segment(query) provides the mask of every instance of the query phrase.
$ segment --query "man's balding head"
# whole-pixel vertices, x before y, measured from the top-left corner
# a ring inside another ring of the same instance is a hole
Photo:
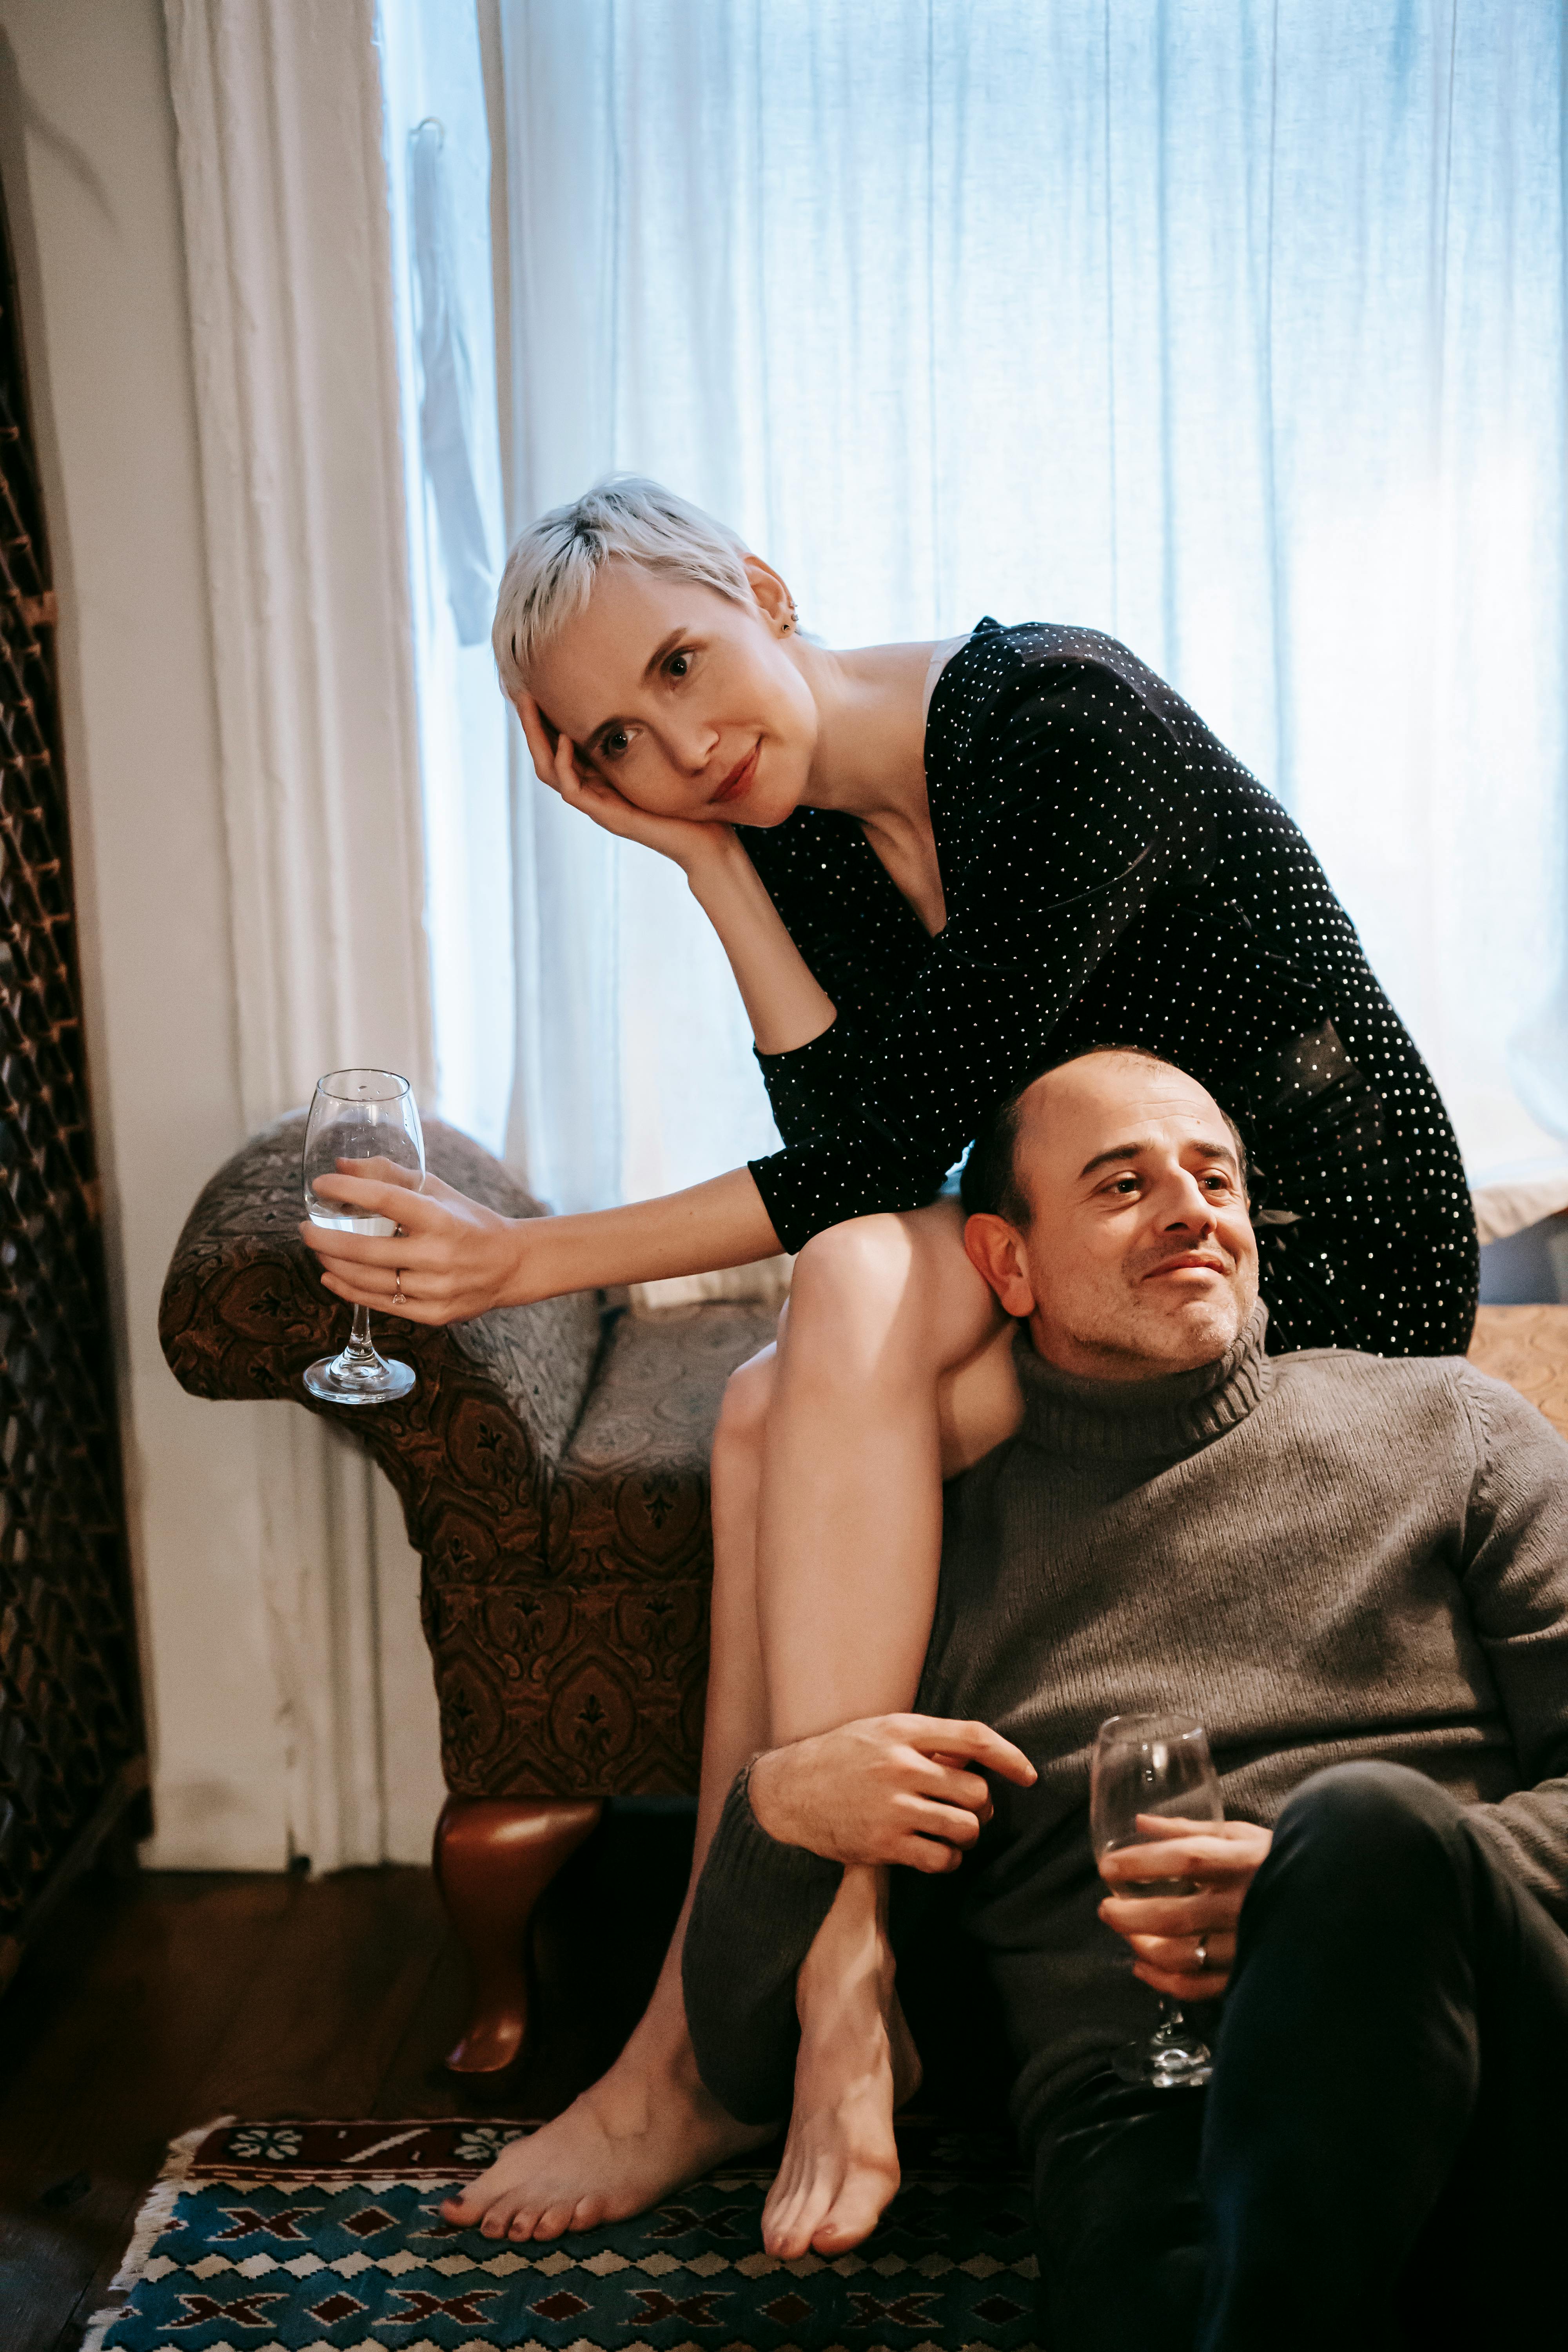
[[[1174,1066],[1140,1051],[1105,1047],[1048,1070],[994,1117],[965,1169],[966,1246],[1009,1313],[1027,1317],[1037,1352],[1064,1369],[1095,1377],[1136,1380],[1197,1366],[1224,1353],[1250,1318],[1258,1294],[1257,1254],[1247,1208],[1245,1160],[1237,1131],[1204,1087]]]

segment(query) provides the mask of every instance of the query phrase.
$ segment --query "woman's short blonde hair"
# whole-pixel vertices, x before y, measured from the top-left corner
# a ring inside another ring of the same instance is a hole
[[[746,551],[739,537],[700,509],[648,478],[625,473],[602,478],[579,498],[543,515],[525,529],[510,550],[499,590],[491,640],[502,689],[510,700],[527,688],[529,673],[543,644],[586,606],[598,571],[611,557],[621,557],[656,572],[694,581],[740,603],[751,602],[752,590],[742,560]]]

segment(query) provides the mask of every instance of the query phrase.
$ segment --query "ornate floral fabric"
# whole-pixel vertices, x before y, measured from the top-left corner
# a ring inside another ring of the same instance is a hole
[[[728,1372],[773,1335],[772,1310],[728,1305],[697,1307],[647,1318],[603,1316],[595,1293],[499,1311],[445,1331],[375,1318],[377,1336],[416,1367],[420,1383],[408,1399],[367,1412],[321,1405],[300,1385],[304,1367],[343,1339],[345,1310],[321,1289],[298,1234],[303,1115],[294,1114],[255,1137],[203,1190],[177,1244],[164,1288],[159,1328],[171,1369],[191,1392],[212,1398],[289,1398],[338,1422],[368,1445],[399,1492],[410,1538],[424,1559],[422,1613],[440,1698],[444,1771],[456,1795],[661,1794],[695,1789],[705,1679],[710,1551],[707,1454]],[[496,1161],[460,1132],[429,1122],[427,1160],[434,1172],[507,1215],[536,1215],[539,1208]]]
[[[711,1556],[707,1458],[725,1381],[735,1366],[773,1338],[776,1318],[769,1309],[720,1303],[614,1321],[575,1433],[548,1475],[548,1529],[531,1573],[511,1558],[426,1560],[425,1624],[438,1670],[447,1783],[458,1794],[619,1794],[670,1792],[695,1789],[705,1687]]]

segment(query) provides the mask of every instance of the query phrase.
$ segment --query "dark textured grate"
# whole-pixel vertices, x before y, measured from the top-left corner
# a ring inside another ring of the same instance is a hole
[[[130,1633],[110,1346],[75,951],[68,831],[58,747],[48,560],[28,419],[8,238],[0,293],[0,1929],[16,1920],[100,1803],[121,1765],[142,1748]]]

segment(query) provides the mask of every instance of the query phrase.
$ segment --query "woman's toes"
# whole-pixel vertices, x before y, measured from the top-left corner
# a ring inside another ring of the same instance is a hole
[[[789,2242],[792,2231],[793,2217],[788,2208],[781,2206],[778,2210],[764,2208],[762,2231],[764,2249],[772,2256],[787,2258],[791,2251]]]
[[[801,2227],[801,2199],[798,2186],[792,2181],[782,2189],[777,2181],[764,2206],[763,2221],[763,2239],[765,2251],[775,2258],[792,2259],[806,2251],[809,2241],[809,2231]]]
[[[547,2205],[534,2217],[531,2235],[537,2241],[543,2241],[560,2236],[572,2225],[573,2206],[571,2202],[559,2200]]]
[[[810,2231],[802,2226],[798,2215],[793,2214],[786,2219],[782,2219],[763,2233],[765,2250],[776,2258],[786,2260],[796,2259],[809,2250]]]
[[[836,2253],[861,2243],[875,2229],[897,2185],[878,2177],[862,2177],[848,2181],[830,2210],[812,2233],[810,2242],[815,2251]]]

